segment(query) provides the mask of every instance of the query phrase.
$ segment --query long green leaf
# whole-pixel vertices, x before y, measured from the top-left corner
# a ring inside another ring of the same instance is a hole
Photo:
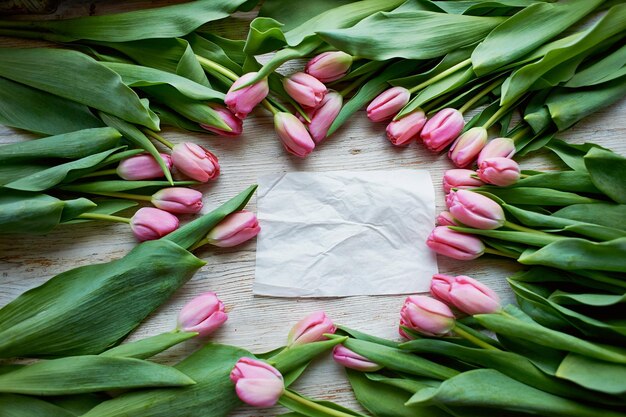
[[[591,149],[584,158],[585,165],[588,171],[594,185],[617,203],[626,204],[626,158],[610,151],[599,149]]]
[[[492,194],[510,204],[559,206],[565,206],[575,204],[587,204],[602,203],[602,201],[579,195],[579,194],[555,190],[550,188],[533,187],[499,188],[494,187],[490,188],[478,188],[473,190],[485,191]]]
[[[335,346],[344,342],[347,338],[339,338],[298,345],[286,348],[277,354],[268,358],[267,361],[278,369],[283,375],[308,363],[321,354],[329,350]]]
[[[31,417],[35,416],[40,417],[75,417],[76,414],[48,402],[33,397],[10,394],[0,394],[0,409],[5,417]]]
[[[133,190],[139,190],[138,193],[144,193],[171,186],[169,182],[164,181],[150,180],[136,181],[114,180],[102,181],[86,182],[78,184],[65,185],[58,188],[67,191],[85,193],[106,193],[123,192]],[[182,186],[197,185],[198,183],[194,181],[177,181],[172,185],[177,186]]]
[[[194,332],[173,331],[131,342],[121,344],[115,347],[102,352],[99,356],[114,357],[119,357],[143,359],[149,358],[168,349],[173,346],[191,338],[195,337],[199,334]]]
[[[290,7],[291,2],[283,0],[266,0],[263,3],[259,12],[259,16],[273,19],[284,24],[281,28],[284,32],[296,27],[310,19],[332,8],[340,6],[344,4],[352,3],[356,0],[319,0],[312,2],[301,3],[296,7]]]
[[[626,230],[626,225],[623,220],[626,216],[626,205],[620,204],[601,203],[597,204],[575,204],[561,209],[554,213],[554,216],[590,223],[597,224],[612,228],[617,228],[621,230]]]
[[[564,86],[573,88],[588,86],[606,82],[619,77],[626,75],[626,45],[623,45],[603,58],[594,62],[587,67],[577,72]]]
[[[559,172],[547,172],[526,177],[521,179],[513,185],[513,188],[522,187],[537,187],[550,188],[562,191],[586,193],[602,193],[593,183],[590,175],[586,172],[574,171],[561,171]]]
[[[86,210],[85,213],[91,213],[112,215],[128,209],[137,206],[138,202],[120,199],[98,199],[94,201],[98,206]],[[93,221],[95,220],[77,218],[75,217],[71,219],[63,219],[62,224],[77,224]]]
[[[587,388],[610,394],[624,394],[626,391],[626,366],[609,363],[574,354],[569,354],[562,362],[557,371],[557,376],[576,383]]]

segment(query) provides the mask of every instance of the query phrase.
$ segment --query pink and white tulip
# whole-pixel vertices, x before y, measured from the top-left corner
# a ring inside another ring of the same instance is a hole
[[[313,108],[317,107],[322,101],[327,92],[326,86],[316,78],[304,72],[299,72],[283,79],[283,85],[286,91],[293,99],[304,107]]]
[[[284,112],[279,112],[274,115],[275,130],[285,148],[288,152],[301,158],[305,157],[311,153],[315,147],[315,143],[307,130],[301,121],[297,117],[292,114]]]
[[[367,117],[374,122],[379,122],[388,120],[392,118],[409,102],[411,93],[406,88],[400,87],[392,87],[379,95],[367,106]]]
[[[232,247],[243,243],[255,237],[260,231],[260,227],[256,215],[250,211],[242,210],[232,213],[227,216],[207,234],[207,240],[209,244],[220,247]]]
[[[270,365],[262,361],[245,357],[238,360],[229,377],[235,386],[236,393],[240,400],[247,404],[258,407],[270,407],[276,404],[280,398],[284,390],[284,382],[283,377],[279,371]]]
[[[174,165],[181,173],[190,178],[203,183],[218,177],[220,172],[220,168],[217,157],[207,149],[191,142],[185,142],[174,146],[172,150],[172,160]]]
[[[437,253],[454,259],[463,260],[470,260],[475,259],[483,255],[485,247],[481,240],[474,236],[454,231],[445,226],[438,226],[432,231],[427,240],[427,246]]]
[[[501,206],[493,200],[481,194],[467,190],[460,190],[456,191],[451,191],[446,198],[446,203],[451,214],[459,221],[467,226],[479,229],[496,229],[502,226],[506,221],[504,212]]]
[[[206,337],[216,330],[226,321],[228,317],[222,302],[214,292],[207,292],[194,298],[185,305],[180,311],[178,317],[178,328],[186,332],[197,332],[200,337]]]
[[[202,196],[201,192],[189,188],[181,187],[171,187],[162,189],[154,194],[151,199],[152,204],[159,209],[165,210],[171,213],[183,214],[188,213],[197,213],[203,208]]]
[[[448,152],[448,156],[457,167],[463,168],[472,164],[487,142],[488,136],[487,130],[482,127],[475,127],[470,129],[457,138]]]
[[[514,160],[503,157],[493,157],[485,159],[479,164],[479,168],[477,172],[478,176],[485,182],[497,186],[509,186],[515,184],[520,178],[520,167]]]
[[[480,179],[472,177],[477,174],[476,172],[468,169],[450,169],[445,172],[443,179],[443,187],[446,194],[450,192],[453,189],[463,189],[479,187],[485,184]]]
[[[178,218],[169,212],[157,208],[145,207],[139,209],[130,220],[130,226],[133,233],[137,240],[142,241],[153,240],[158,239],[170,233],[178,228],[179,224]]]
[[[313,140],[318,144],[324,140],[330,127],[339,113],[342,107],[343,101],[342,95],[334,91],[329,91],[324,98],[318,107],[311,112],[310,117],[310,122],[308,125],[308,129]]]
[[[516,151],[515,145],[513,139],[502,137],[491,139],[486,145],[485,145],[478,156],[477,163],[480,167],[481,162],[486,159],[496,157],[512,158]]]
[[[269,87],[267,79],[263,79],[249,86],[239,89],[243,85],[252,80],[258,73],[252,72],[243,75],[233,83],[227,93],[224,101],[229,110],[239,119],[244,119],[254,108],[258,104],[265,99],[269,92]]]
[[[327,338],[323,334],[330,334],[335,332],[336,328],[330,319],[326,315],[323,311],[318,311],[310,314],[301,320],[293,326],[288,335],[288,346],[299,345],[324,340]]]
[[[229,131],[218,128],[217,127],[205,124],[200,124],[201,127],[206,130],[221,136],[231,137],[235,137],[241,135],[243,128],[243,120],[237,117],[227,108],[223,106],[216,104],[210,104],[209,106],[215,110],[218,114],[225,124],[229,126],[231,130]]]
[[[460,224],[454,218],[451,213],[447,211],[443,211],[437,216],[436,220],[436,224],[439,226],[457,226]]]
[[[373,372],[382,369],[383,367],[376,363],[369,360],[363,356],[356,353],[342,345],[336,345],[333,349],[333,358],[335,362],[347,368],[357,370],[363,372]]]
[[[326,83],[338,80],[348,73],[352,64],[353,60],[352,56],[342,51],[329,51],[318,55],[313,58],[306,64],[305,71],[308,74],[316,78],[323,83]]]
[[[427,121],[422,130],[420,135],[426,147],[431,151],[440,152],[453,142],[462,131],[465,123],[462,115],[458,110],[451,108],[445,108],[437,113]]]
[[[120,162],[116,170],[117,175],[126,180],[143,180],[147,179],[160,178],[164,176],[163,170],[152,155],[146,153],[130,157],[125,159]],[[161,156],[168,170],[172,167],[172,160],[170,155],[161,153]]]
[[[420,109],[418,109],[400,119],[390,122],[386,129],[388,139],[390,140],[393,145],[400,146],[408,145],[409,143],[417,138],[422,128],[426,122],[426,118],[425,113]]]
[[[430,336],[440,336],[448,334],[455,327],[455,319],[454,315],[448,306],[440,301],[426,296],[412,295],[406,299],[400,313],[401,316],[399,333],[404,337],[409,338],[401,327],[406,327],[422,334]]]
[[[494,313],[501,310],[500,298],[494,291],[487,286],[472,278],[467,276],[459,276],[453,277],[442,274],[438,274],[433,276],[430,289],[431,293],[438,299],[455,307],[469,315]]]

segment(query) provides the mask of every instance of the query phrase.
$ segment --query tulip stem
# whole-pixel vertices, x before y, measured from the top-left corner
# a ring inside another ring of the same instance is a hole
[[[463,329],[458,326],[454,326],[453,330],[457,335],[469,341],[482,348],[490,350],[501,350],[497,348],[482,340]]]
[[[98,220],[117,222],[130,223],[131,219],[123,217],[97,213],[83,213],[76,217],[79,219]]]
[[[262,105],[274,115],[275,115],[279,112],[278,111],[267,99],[264,99],[261,103]]]
[[[116,175],[118,170],[114,169],[108,169],[106,170],[102,170],[93,172],[82,176],[82,178],[86,178],[93,177],[111,175]]]
[[[530,228],[520,225],[507,221],[504,222],[503,226],[517,231],[531,233],[543,235],[547,235],[554,236],[550,234],[542,231]]]
[[[239,77],[238,75],[225,67],[213,61],[196,54],[195,56],[203,68],[209,72],[214,71],[232,80],[232,81],[236,81]]]
[[[208,238],[204,237],[206,238],[204,238],[197,242],[188,249],[189,252],[191,252],[200,247],[205,245],[209,243]]]
[[[350,414],[316,403],[286,389],[283,392],[282,397],[284,397],[302,405],[312,410],[317,411],[327,416],[338,417],[355,417],[354,414]],[[289,407],[284,404],[284,406]]]
[[[498,120],[510,109],[511,105],[511,104],[500,107],[489,119],[488,119],[486,123],[484,123],[482,127],[485,129],[488,129]]]
[[[173,150],[174,144],[170,142],[166,139],[159,135],[155,132],[149,129],[142,129],[144,133],[161,143],[167,147]]]
[[[129,193],[115,192],[106,192],[90,191],[85,193],[104,196],[131,200],[146,201],[150,202],[153,198],[150,196],[133,194]]]
[[[440,80],[466,66],[471,65],[471,60],[469,58],[451,67],[437,75],[427,80],[408,90],[411,94],[424,88]]]
[[[526,126],[510,137],[510,138],[514,143],[521,138],[528,134],[530,130],[530,126]]]
[[[517,257],[513,255],[510,255],[492,248],[485,248],[484,251],[484,253],[491,254],[504,257],[515,259],[517,259]]]
[[[357,78],[351,83],[339,92],[339,94],[343,97],[344,97],[353,90],[361,85],[362,85],[363,81],[370,77],[370,73],[367,73]]]
[[[468,110],[472,108],[475,104],[499,85],[504,82],[504,78],[499,78],[489,84],[482,90],[472,98],[463,105],[463,106],[459,108],[459,112],[463,114]]]

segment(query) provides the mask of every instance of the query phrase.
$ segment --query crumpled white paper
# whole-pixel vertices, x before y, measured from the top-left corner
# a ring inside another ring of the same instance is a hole
[[[406,169],[390,171],[293,172],[260,177],[257,195],[258,218],[262,229],[257,242],[256,273],[254,287],[254,294],[285,297],[322,297],[414,293],[427,291],[432,275],[438,272],[435,254],[425,244],[427,237],[434,227],[435,211],[434,189],[428,171]]]

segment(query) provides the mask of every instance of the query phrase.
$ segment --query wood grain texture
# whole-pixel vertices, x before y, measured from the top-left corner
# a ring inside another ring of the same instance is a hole
[[[145,321],[129,340],[134,340],[174,328],[178,310],[195,295],[208,290],[216,291],[227,306],[230,314],[228,323],[211,338],[215,341],[241,346],[255,352],[263,352],[284,344],[289,327],[311,311],[324,310],[336,322],[383,337],[396,338],[399,310],[405,296],[362,296],[343,298],[309,299],[293,299],[252,296],[256,244],[252,241],[238,248],[226,249],[204,248],[197,255],[209,262],[175,296]],[[384,124],[372,124],[361,110],[346,125],[319,147],[304,161],[284,153],[273,129],[272,117],[260,108],[245,121],[243,136],[232,139],[165,129],[164,136],[176,143],[190,140],[207,147],[218,155],[223,172],[217,181],[199,188],[204,192],[205,213],[256,181],[257,177],[264,174],[290,171],[379,170],[410,168],[429,170],[435,183],[438,211],[445,208],[441,179],[444,171],[452,167],[445,155],[435,155],[416,143],[406,148],[394,148],[385,137]],[[23,292],[44,282],[53,275],[77,266],[106,261],[123,256],[135,243],[126,225],[95,223],[66,226],[44,236],[0,236],[0,306],[4,305]],[[574,143],[592,141],[626,155],[626,119],[626,100],[601,111],[559,136]],[[328,357],[320,358],[294,387],[303,394],[339,402],[343,405],[357,407],[342,370]],[[494,288],[507,303],[514,300],[506,285],[505,278],[520,267],[511,261],[488,257],[469,262],[455,261],[439,257],[440,272],[455,274],[469,274]],[[174,363],[197,348],[201,341],[189,341],[157,357],[163,363]],[[241,14],[238,18],[216,24],[215,28],[222,33],[243,36],[243,24],[254,14]],[[554,169],[556,162],[545,153],[522,159],[523,169]],[[27,134],[0,126],[0,143],[9,143],[30,138]],[[234,416],[261,416],[276,415],[285,411],[278,408],[269,410],[239,409]],[[0,37],[1,45],[24,45],[24,41]],[[286,73],[301,69],[302,63],[295,63],[283,69]],[[254,197],[249,206],[252,211],[256,208]]]

